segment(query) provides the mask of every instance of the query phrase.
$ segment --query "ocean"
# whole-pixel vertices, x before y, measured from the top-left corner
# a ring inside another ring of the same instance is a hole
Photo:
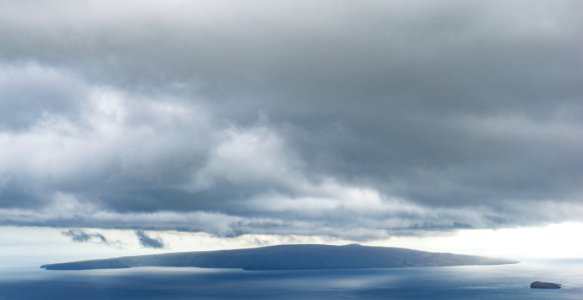
[[[583,299],[583,261],[568,261],[538,262],[534,261],[511,265],[446,267],[428,267],[377,269],[304,270],[300,271],[249,271],[229,269],[171,268],[143,268],[108,270],[70,271],[48,271],[40,269],[22,269],[16,268],[0,269],[0,299],[233,299],[450,299]],[[530,289],[529,284],[536,280],[562,283],[564,288],[557,290],[544,290]]]

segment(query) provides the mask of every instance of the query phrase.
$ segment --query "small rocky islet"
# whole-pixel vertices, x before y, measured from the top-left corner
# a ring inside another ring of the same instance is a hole
[[[535,281],[531,283],[530,288],[537,289],[558,289],[562,288],[562,285],[560,284],[549,282],[548,282]]]

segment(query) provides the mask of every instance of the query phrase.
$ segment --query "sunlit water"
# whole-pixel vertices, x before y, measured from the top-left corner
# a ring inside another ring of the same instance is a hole
[[[0,269],[0,299],[317,299],[321,300],[330,299],[583,299],[583,262],[573,261],[569,262],[541,263],[530,262],[513,265],[493,266],[412,268],[384,269],[359,269],[295,271],[255,271],[184,268],[141,268],[121,270],[64,271],[46,271],[39,269]],[[558,290],[537,290],[529,288],[529,284],[534,280],[550,281],[563,284],[565,288]]]

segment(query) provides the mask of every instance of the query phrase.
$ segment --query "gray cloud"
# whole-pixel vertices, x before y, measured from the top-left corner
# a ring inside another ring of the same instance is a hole
[[[583,169],[583,121],[581,59],[583,23],[577,13],[582,8],[580,1],[505,1],[446,1],[362,1],[358,3],[327,1],[248,1],[235,4],[221,1],[147,3],[104,1],[94,2],[5,2],[0,5],[0,123],[0,213],[5,224],[21,224],[199,230],[222,235],[234,235],[251,232],[291,234],[306,233],[349,236],[356,239],[467,228],[503,227],[581,219]],[[56,213],[57,207],[78,216]],[[539,207],[543,212],[521,207]]]
[[[5,130],[26,130],[38,124],[54,122],[64,118],[77,118],[83,102],[77,100],[82,94],[84,87],[73,75],[61,73],[48,69],[29,64],[29,65],[12,66],[6,65],[0,71],[0,129]]]
[[[134,232],[138,238],[139,241],[142,246],[148,248],[155,248],[157,249],[164,248],[164,243],[162,239],[160,238],[153,238],[148,236],[145,232],[141,230],[138,230]]]
[[[72,241],[77,242],[97,242],[105,244],[111,244],[111,243],[104,235],[97,233],[88,233],[80,229],[70,229],[62,232],[63,235],[71,238]]]

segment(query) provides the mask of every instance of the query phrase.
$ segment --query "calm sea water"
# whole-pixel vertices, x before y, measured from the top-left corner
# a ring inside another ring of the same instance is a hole
[[[46,271],[39,269],[0,269],[0,299],[232,299],[451,299],[583,299],[583,262],[579,261],[544,263],[529,262],[514,265],[490,266],[377,269],[289,271],[255,271],[184,268],[141,268],[122,270],[63,271]],[[551,281],[564,284],[564,288],[559,290],[534,290],[529,288],[529,283],[535,280]]]

